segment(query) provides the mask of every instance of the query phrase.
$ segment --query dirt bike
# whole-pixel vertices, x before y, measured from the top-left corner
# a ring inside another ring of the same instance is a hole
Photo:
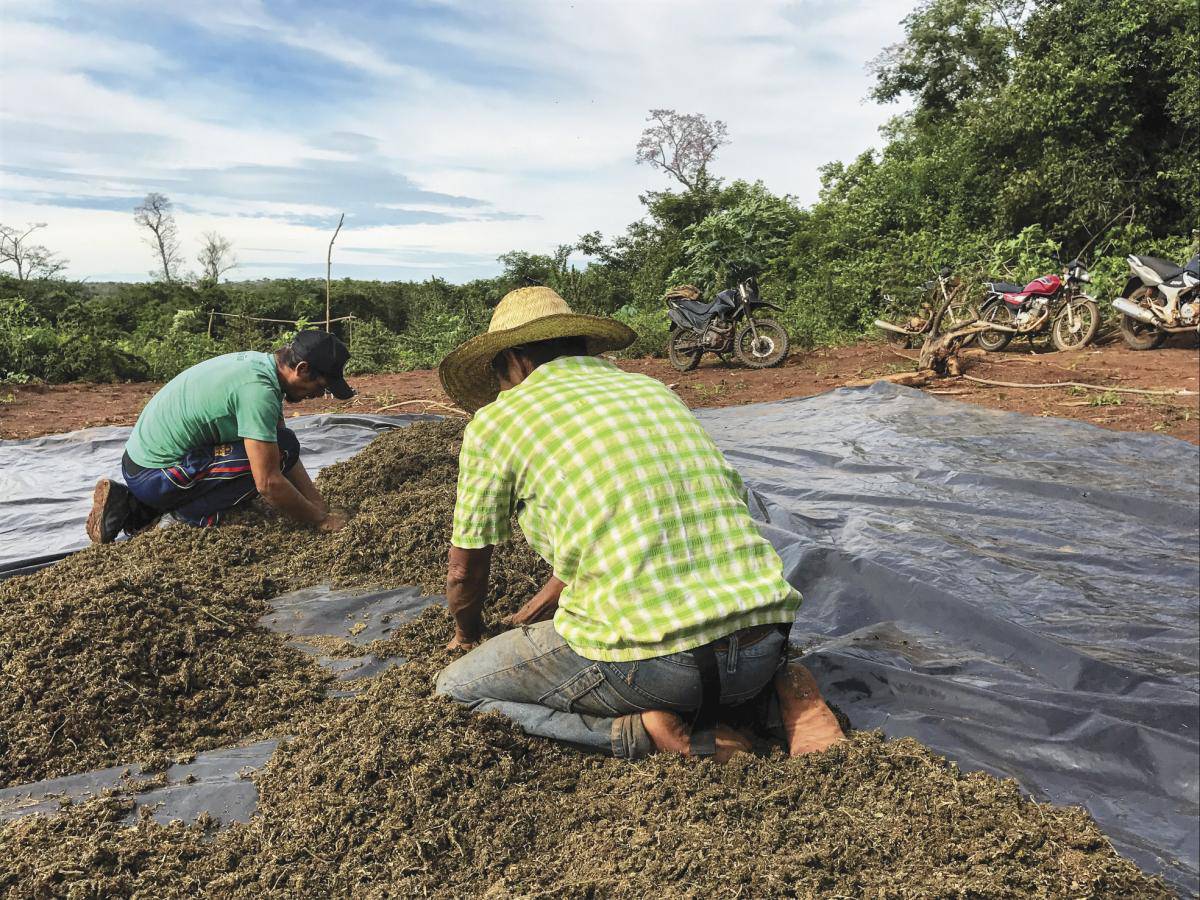
[[[945,303],[946,311],[941,322],[941,331],[947,331],[974,321],[978,318],[977,311],[971,303],[962,285],[952,277],[952,269],[944,266],[936,279],[927,282],[914,293],[927,298],[920,305],[917,312],[899,322],[893,321],[901,317],[896,311],[897,303],[890,295],[883,295],[889,311],[884,317],[874,321],[875,326],[881,330],[889,344],[902,349],[921,344],[932,328],[935,309]]]
[[[986,282],[987,295],[980,309],[981,320],[992,324],[993,328],[978,335],[978,344],[990,353],[1003,350],[1015,336],[1022,335],[1033,338],[1049,330],[1055,348],[1061,351],[1080,349],[1092,341],[1100,324],[1099,307],[1093,298],[1081,291],[1080,285],[1090,283],[1090,276],[1079,259],[1069,262],[1061,276],[1052,274],[1039,277],[1025,285],[1005,282]]]
[[[1121,314],[1119,328],[1124,341],[1132,350],[1151,350],[1159,346],[1169,334],[1200,330],[1200,252],[1184,266],[1159,258],[1130,255],[1127,260],[1133,275],[1126,284],[1121,296],[1111,303]]]
[[[752,277],[738,284],[736,288],[722,291],[710,302],[704,302],[696,288],[688,284],[671,289],[665,297],[671,324],[667,349],[670,362],[678,371],[685,372],[696,368],[705,353],[716,353],[724,359],[734,356],[746,366],[758,369],[778,366],[786,357],[789,346],[788,334],[783,326],[773,319],[756,317],[755,313],[763,308],[781,311],[780,307],[760,299],[756,282]]]

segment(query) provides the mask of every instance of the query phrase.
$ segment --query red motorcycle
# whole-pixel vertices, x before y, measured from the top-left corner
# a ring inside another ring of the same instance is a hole
[[[1049,329],[1055,348],[1061,351],[1081,349],[1094,338],[1100,322],[1099,308],[1094,299],[1081,291],[1080,286],[1092,280],[1080,260],[1073,260],[1066,268],[1062,276],[1052,274],[1039,277],[1024,286],[1003,282],[986,283],[987,296],[980,308],[980,319],[993,325],[992,329],[978,334],[978,344],[990,353],[1003,350],[1016,335],[1025,335],[1031,339]]]

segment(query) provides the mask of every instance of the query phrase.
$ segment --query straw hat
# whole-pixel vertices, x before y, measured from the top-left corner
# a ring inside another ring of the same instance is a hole
[[[491,363],[502,351],[525,344],[564,337],[585,337],[589,356],[628,347],[636,338],[635,332],[624,324],[613,319],[574,313],[563,298],[551,288],[536,286],[517,289],[504,296],[495,309],[487,332],[469,339],[446,356],[439,366],[439,374],[444,390],[462,409],[472,412],[493,401],[501,389]]]

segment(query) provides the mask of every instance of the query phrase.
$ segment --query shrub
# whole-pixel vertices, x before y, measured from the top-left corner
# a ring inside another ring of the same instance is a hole
[[[637,334],[635,342],[621,353],[624,358],[653,357],[661,357],[665,355],[670,326],[670,322],[666,314],[665,306],[661,304],[654,308],[646,309],[627,305],[616,311],[613,317],[631,327]]]
[[[404,366],[400,337],[377,321],[370,320],[354,324],[349,347],[351,354],[345,370],[350,374],[358,374],[394,371]]]
[[[53,353],[47,356],[41,377],[50,382],[56,383],[74,381],[109,382],[131,380],[145,380],[150,374],[145,360],[123,349],[115,342],[82,332],[66,332],[58,335],[57,344]]]

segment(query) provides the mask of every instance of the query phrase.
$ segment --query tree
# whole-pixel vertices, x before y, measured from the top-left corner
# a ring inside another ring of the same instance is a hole
[[[155,192],[147,193],[142,203],[135,208],[135,222],[149,230],[151,234],[146,240],[159,256],[161,269],[152,270],[151,275],[159,277],[168,284],[174,284],[178,279],[182,259],[171,201],[165,195]]]
[[[684,263],[672,273],[669,280],[674,283],[689,282],[700,285],[704,293],[725,288],[748,276],[760,276],[786,253],[790,239],[797,229],[801,214],[790,197],[772,195],[760,181],[752,185],[738,181],[726,192],[731,205],[713,212],[685,230],[681,250]]]
[[[670,109],[652,109],[646,120],[652,124],[643,130],[636,149],[636,159],[639,164],[646,163],[671,175],[689,191],[701,189],[709,185],[708,166],[720,146],[728,143],[726,123],[719,120],[710,121],[703,114],[680,114]]]
[[[1007,81],[1015,43],[1019,36],[1016,26],[1026,14],[1025,0],[927,0],[902,21],[907,32],[904,41],[886,48],[870,65],[877,79],[872,95],[877,102],[892,102],[907,94],[917,99],[917,116],[940,119],[954,111],[961,102],[975,96],[993,94]]]
[[[39,279],[50,279],[66,268],[67,261],[60,258],[42,245],[29,243],[29,238],[35,232],[45,227],[47,223],[31,223],[24,230],[0,224],[0,264],[10,263],[15,267],[17,280],[24,282],[32,278]]]
[[[238,266],[238,261],[232,250],[232,242],[216,232],[207,232],[203,234],[204,242],[197,258],[200,269],[199,282],[204,285],[216,285],[222,275]]]

